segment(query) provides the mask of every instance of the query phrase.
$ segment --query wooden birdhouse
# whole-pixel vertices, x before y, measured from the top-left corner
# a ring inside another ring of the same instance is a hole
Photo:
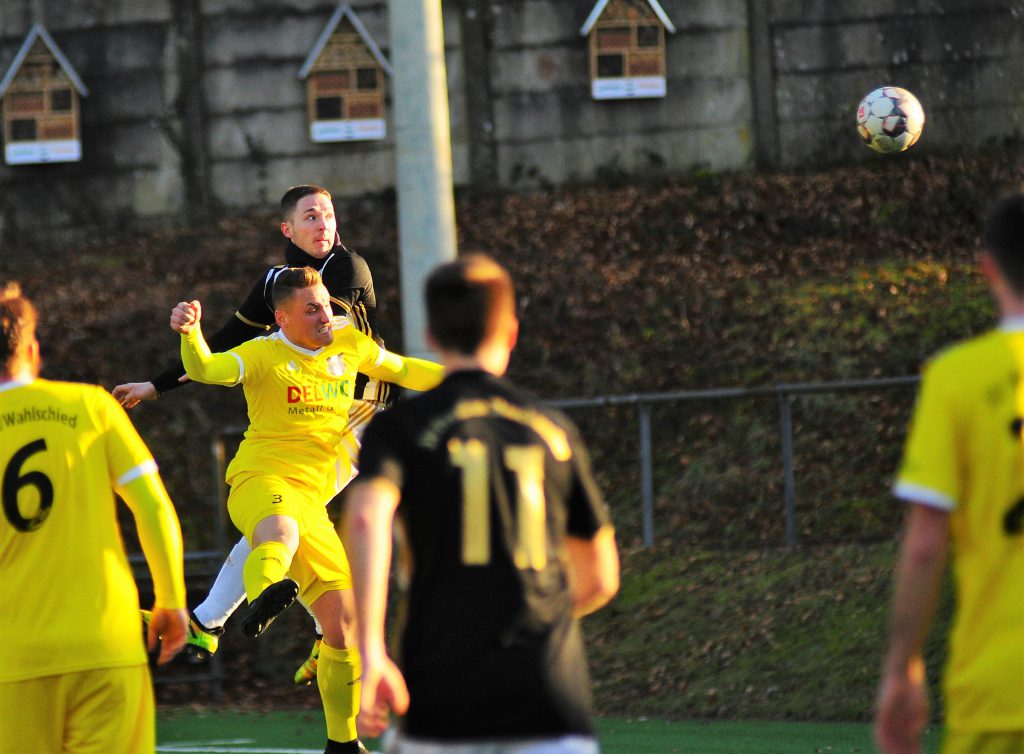
[[[392,72],[389,63],[348,4],[341,4],[329,20],[298,74],[299,80],[306,80],[308,113],[311,139],[315,142],[327,142],[384,139],[386,134],[384,99],[384,77]]]
[[[597,100],[665,97],[666,91],[665,32],[675,33],[675,27],[657,0],[598,0],[579,33],[589,38],[589,67],[592,86],[592,98]]]
[[[88,95],[87,89],[64,54],[44,28],[38,24],[33,26],[0,83],[0,105],[2,109],[5,162],[10,165],[80,161],[81,155],[80,98]]]

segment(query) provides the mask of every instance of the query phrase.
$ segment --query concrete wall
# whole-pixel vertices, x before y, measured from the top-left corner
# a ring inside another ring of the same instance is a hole
[[[780,163],[788,166],[859,157],[866,151],[851,135],[857,103],[864,94],[882,84],[895,84],[916,93],[926,112],[926,127],[917,148],[978,148],[994,140],[1020,137],[1024,123],[1024,4],[1018,0],[858,0],[854,2],[813,2],[809,0],[774,0],[771,24]]]
[[[167,0],[106,2],[49,2],[8,0],[0,5],[0,67],[5,73],[32,23],[42,21],[85,82],[92,95],[82,101],[83,160],[78,163],[9,167],[0,164],[0,232],[6,235],[24,232],[41,232],[57,227],[115,223],[123,217],[173,215],[181,212],[185,205],[179,150],[175,146],[175,136],[180,130],[174,114],[174,100],[178,95],[174,72],[175,39]]]
[[[587,180],[600,173],[626,174],[682,171],[698,165],[723,171],[748,166],[752,157],[750,87],[744,0],[692,0],[662,4],[679,31],[666,37],[667,97],[660,99],[594,101],[590,95],[587,40],[578,33],[593,4],[506,0],[495,15],[491,63],[499,184],[509,185]]]
[[[456,184],[524,188],[613,176],[743,169],[759,164],[790,167],[872,157],[855,136],[854,110],[863,93],[882,83],[899,84],[918,94],[929,118],[919,149],[983,147],[989,140],[1019,137],[1024,108],[1023,0],[661,0],[678,31],[667,36],[667,97],[653,100],[595,101],[590,98],[586,40],[577,34],[596,0],[448,0],[443,4]],[[293,182],[320,182],[342,197],[393,188],[395,171],[392,141],[316,144],[308,138],[304,86],[296,74],[337,3],[329,0],[6,0],[0,6],[0,71],[6,70],[32,22],[44,23],[92,92],[83,104],[83,161],[77,164],[0,167],[0,235],[30,229],[43,202],[51,226],[73,227],[270,205]],[[351,3],[372,37],[388,55],[387,1],[364,0]]]

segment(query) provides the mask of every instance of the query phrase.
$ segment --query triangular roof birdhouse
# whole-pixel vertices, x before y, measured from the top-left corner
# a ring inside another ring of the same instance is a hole
[[[321,142],[383,139],[386,134],[384,103],[384,74],[391,75],[391,66],[350,6],[343,2],[333,13],[300,70],[297,77],[307,82],[307,100],[311,140]]]
[[[589,64],[593,99],[622,99],[664,97],[666,93],[665,32],[675,33],[675,27],[657,0],[598,0],[580,31],[580,36],[589,36]]]
[[[89,95],[88,90],[63,52],[42,25],[37,24],[32,27],[0,83],[0,99],[2,103],[5,161],[10,165],[81,160],[80,98]]]

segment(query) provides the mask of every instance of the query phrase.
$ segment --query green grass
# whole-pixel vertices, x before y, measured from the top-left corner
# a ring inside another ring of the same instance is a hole
[[[839,720],[864,723],[870,719],[885,638],[894,546],[886,544],[809,547],[794,551],[779,548],[759,552],[694,550],[674,555],[659,549],[624,553],[621,593],[608,607],[583,620],[598,712],[606,716],[806,721]],[[937,681],[943,657],[943,638],[949,613],[948,590],[926,653],[932,684]],[[933,685],[933,707],[941,706]]]
[[[674,721],[642,719],[600,718],[597,725],[603,754],[792,754],[830,752],[874,752],[869,725],[852,723],[813,723],[736,721]],[[247,712],[173,709],[161,711],[158,724],[158,751],[188,753],[244,751],[248,754],[278,751],[315,754],[323,749],[325,731],[319,711],[299,711]],[[940,730],[931,727],[924,737],[926,754],[938,752]],[[372,752],[379,742],[367,741]]]

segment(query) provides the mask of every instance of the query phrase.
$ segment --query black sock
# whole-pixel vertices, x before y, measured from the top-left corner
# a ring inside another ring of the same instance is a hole
[[[343,743],[328,739],[324,754],[360,754],[358,739]]]

